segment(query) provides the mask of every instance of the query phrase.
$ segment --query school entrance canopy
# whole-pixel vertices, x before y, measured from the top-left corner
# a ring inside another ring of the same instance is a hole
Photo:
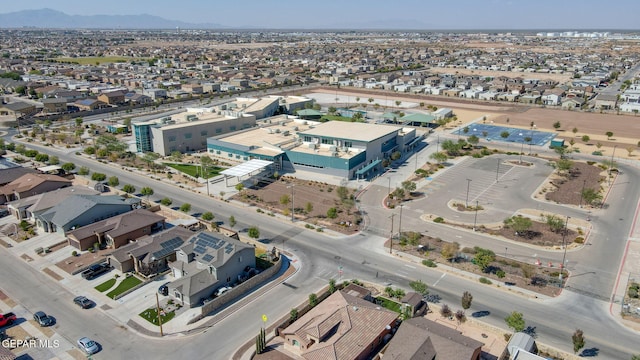
[[[228,186],[227,180],[232,177],[236,177],[240,182],[240,179],[246,176],[253,176],[257,172],[262,172],[266,168],[272,165],[274,163],[271,161],[257,159],[253,159],[241,164],[225,170],[220,173],[225,176],[225,185]]]

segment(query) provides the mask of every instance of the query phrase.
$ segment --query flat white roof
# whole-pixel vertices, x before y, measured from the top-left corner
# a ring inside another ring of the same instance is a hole
[[[308,135],[343,139],[367,142],[372,141],[392,133],[401,131],[402,127],[396,126],[372,124],[353,122],[329,121],[315,126],[315,128],[299,132],[301,136]]]
[[[274,163],[273,162],[264,160],[257,159],[253,159],[246,162],[223,171],[220,173],[226,176],[240,177],[248,175],[256,171],[264,168]]]
[[[54,171],[62,169],[61,166],[55,165],[48,165],[50,166],[46,166],[38,168],[37,168],[39,171],[44,172]]]

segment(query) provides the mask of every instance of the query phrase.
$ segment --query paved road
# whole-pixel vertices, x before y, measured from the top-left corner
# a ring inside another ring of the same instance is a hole
[[[606,312],[607,303],[590,296],[568,292],[558,299],[533,301],[507,292],[496,293],[496,288],[484,286],[476,282],[449,275],[389,256],[382,246],[385,239],[371,234],[357,235],[346,238],[328,237],[296,227],[293,232],[290,223],[276,222],[270,217],[258,214],[252,209],[212,200],[160,182],[150,184],[149,180],[113,167],[70,154],[58,154],[63,162],[71,160],[78,164],[119,177],[122,183],[152,186],[156,193],[193,204],[195,212],[212,210],[218,219],[233,214],[240,221],[239,228],[251,224],[258,225],[264,238],[276,239],[273,244],[280,245],[279,234],[285,239],[294,236],[283,245],[299,259],[303,269],[288,282],[295,287],[279,286],[257,301],[215,326],[204,334],[185,341],[152,340],[129,334],[127,345],[117,344],[121,337],[111,339],[105,335],[119,331],[119,324],[107,318],[89,326],[84,322],[61,318],[60,331],[71,340],[84,330],[95,333],[99,341],[105,341],[105,350],[96,358],[112,358],[120,356],[126,352],[130,358],[145,358],[152,354],[160,358],[170,358],[180,353],[189,358],[227,358],[234,348],[254,335],[248,329],[260,326],[260,314],[267,312],[273,320],[306,298],[310,292],[326,284],[329,278],[338,278],[337,267],[343,266],[343,278],[355,278],[408,288],[408,281],[421,279],[430,285],[433,292],[440,294],[445,302],[457,309],[461,293],[467,289],[475,295],[472,310],[489,310],[492,314],[486,321],[504,327],[503,317],[511,310],[523,311],[528,325],[535,326],[541,341],[557,345],[564,350],[570,350],[570,335],[579,325],[589,337],[588,346],[599,347],[602,358],[625,359],[637,343],[637,335],[618,325]],[[3,282],[11,294],[29,307],[43,306],[48,298],[65,298],[64,291],[55,285],[27,287],[18,284],[31,284],[37,276],[17,270],[11,277],[16,283]],[[0,258],[4,269],[6,259],[4,255]],[[55,310],[65,312],[67,304]],[[20,269],[16,263],[8,263],[13,267]],[[50,148],[38,149],[49,152]],[[633,174],[624,169],[625,174]]]

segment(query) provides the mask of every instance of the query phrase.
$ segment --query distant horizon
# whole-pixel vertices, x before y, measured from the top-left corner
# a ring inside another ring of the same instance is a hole
[[[46,9],[57,11],[73,17],[84,16],[118,16],[122,17],[143,16],[157,17],[158,22],[184,22],[184,29],[229,29],[252,30],[256,29],[273,30],[369,30],[472,31],[490,32],[519,31],[607,31],[629,32],[640,31],[637,16],[640,11],[640,1],[620,0],[612,7],[595,0],[583,0],[578,7],[572,2],[557,2],[553,0],[540,0],[534,3],[508,0],[459,0],[454,3],[434,3],[417,0],[400,0],[393,2],[378,0],[368,0],[365,5],[359,0],[346,1],[326,0],[321,3],[311,3],[288,0],[245,0],[241,2],[226,2],[218,4],[201,0],[188,0],[177,6],[173,0],[138,1],[112,0],[108,9],[97,3],[85,3],[81,8],[72,2],[54,3],[48,0],[34,0],[27,2],[10,2],[3,5],[1,16],[22,11],[40,11]],[[5,21],[6,28],[20,29],[34,24],[18,24],[11,26]],[[47,17],[39,19],[24,19],[33,23],[46,23]],[[74,27],[72,22],[69,27],[63,25],[55,28],[96,28],[91,25],[87,27]],[[159,26],[158,30],[175,28]],[[45,26],[36,28],[53,28]]]

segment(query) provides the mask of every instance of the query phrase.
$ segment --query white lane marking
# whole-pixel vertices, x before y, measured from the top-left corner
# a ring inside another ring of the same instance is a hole
[[[445,274],[442,274],[442,275],[432,286],[436,287],[435,286],[446,276],[446,272]]]

